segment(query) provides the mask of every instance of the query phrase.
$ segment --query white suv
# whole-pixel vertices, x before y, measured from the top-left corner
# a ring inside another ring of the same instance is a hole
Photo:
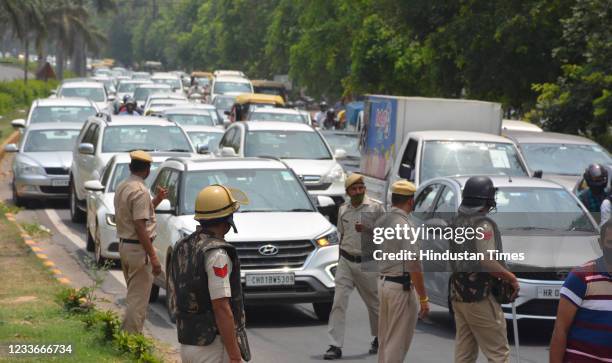
[[[175,123],[158,117],[128,116],[110,116],[102,113],[98,116],[90,118],[81,130],[74,149],[70,179],[70,209],[72,222],[85,222],[86,200],[86,191],[84,187],[85,182],[91,180],[99,180],[103,169],[111,158],[116,154],[139,149],[149,151],[161,151],[183,153],[194,153],[194,148],[184,130]]]
[[[344,196],[345,192],[344,183],[346,175],[341,165],[337,162],[336,158],[346,157],[346,151],[338,148],[333,154],[331,149],[319,132],[304,123],[250,121],[233,123],[226,131],[219,144],[218,154],[222,156],[230,156],[253,157],[264,156],[280,158],[290,166],[299,176],[310,193],[314,195],[323,195],[331,197],[337,207],[344,203]],[[327,211],[333,223],[335,223],[337,210]]]
[[[169,158],[159,167],[157,177],[151,186],[152,191],[159,186],[169,189],[169,196],[157,208],[157,237],[153,244],[167,273],[157,276],[154,291],[161,286],[167,290],[169,316],[174,317],[174,291],[171,281],[172,271],[167,268],[176,241],[194,232],[198,224],[194,219],[195,200],[199,191],[208,185],[217,183],[236,188],[244,192],[249,199],[249,204],[242,206],[233,217],[239,232],[226,234],[226,240],[236,246],[242,269],[241,276],[247,304],[278,303],[312,303],[319,318],[326,321],[330,312],[335,287],[334,278],[338,257],[338,237],[336,228],[322,215],[317,211],[317,206],[333,206],[333,201],[328,197],[311,198],[292,170],[280,160],[256,158]]]

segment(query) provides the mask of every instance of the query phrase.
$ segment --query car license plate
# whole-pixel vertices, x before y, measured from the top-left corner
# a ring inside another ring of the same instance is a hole
[[[69,185],[69,181],[68,179],[62,180],[64,179],[60,179],[58,180],[52,180],[52,186],[60,187],[61,186],[67,186]]]
[[[538,298],[541,299],[559,299],[560,297],[560,291],[561,287],[559,286],[539,286],[537,292],[538,290]]]
[[[292,273],[281,273],[279,274],[246,274],[245,278],[246,280],[246,286],[291,286],[295,284],[295,275]]]

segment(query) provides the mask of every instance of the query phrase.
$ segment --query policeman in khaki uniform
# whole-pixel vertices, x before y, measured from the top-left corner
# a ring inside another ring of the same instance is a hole
[[[477,361],[479,346],[489,362],[500,363],[509,361],[510,350],[507,338],[505,317],[500,305],[494,296],[492,288],[504,280],[511,285],[515,297],[518,293],[519,286],[515,275],[506,269],[504,264],[488,258],[487,250],[502,250],[501,237],[498,227],[486,214],[496,207],[495,196],[496,191],[490,178],[483,176],[477,176],[467,179],[462,195],[463,199],[454,222],[455,228],[462,227],[482,228],[482,238],[475,237],[474,239],[450,244],[451,252],[483,253],[487,259],[483,261],[450,261],[453,272],[450,279],[450,292],[456,327],[455,363],[472,363]]]
[[[399,363],[403,362],[410,346],[417,321],[417,315],[423,319],[429,312],[429,305],[419,261],[380,260],[379,264],[380,278],[378,284],[378,291],[380,308],[378,329],[379,345],[378,362],[383,363]],[[403,180],[394,183],[391,188],[392,194],[391,198],[392,206],[391,210],[376,221],[375,226],[384,228],[395,229],[397,225],[408,225],[409,229],[417,226],[409,215],[414,205],[414,195],[416,188],[413,183]],[[396,253],[404,251],[412,251],[418,254],[419,245],[407,239],[385,239],[380,246],[383,253]],[[415,289],[420,298],[418,303]]]
[[[371,231],[375,220],[384,212],[382,205],[366,197],[366,189],[362,175],[353,172],[345,181],[345,188],[350,201],[342,205],[339,210],[337,228],[341,235],[340,246],[340,256],[335,277],[335,291],[333,304],[329,320],[329,334],[331,342],[330,348],[325,352],[324,359],[330,360],[341,358],[342,354],[341,348],[344,342],[345,322],[349,296],[356,287],[368,310],[371,335],[375,337],[368,352],[375,355],[378,350],[378,341],[377,337],[378,321],[377,273],[373,272],[366,272],[362,270],[361,265],[362,258],[361,241],[361,233]]]
[[[161,201],[167,197],[167,191],[162,188],[158,189],[156,197],[152,199],[144,180],[149,176],[152,159],[148,153],[139,150],[130,153],[131,162],[129,166],[131,174],[127,179],[121,182],[117,188],[114,198],[115,216],[117,232],[120,241],[119,249],[121,264],[127,287],[126,304],[126,310],[122,326],[123,330],[132,333],[141,333],[144,325],[154,275],[161,274],[161,266],[152,243],[155,237],[156,220],[155,215],[155,208]]]
[[[211,185],[201,190],[197,197],[195,205],[195,219],[201,224],[194,233],[176,242],[169,273],[176,291],[177,321],[178,340],[181,344],[181,357],[183,363],[203,363],[238,362],[250,360],[250,352],[244,328],[245,322],[240,270],[240,264],[235,247],[225,241],[224,237],[231,228],[237,233],[232,214],[239,209],[239,204],[247,204],[247,199],[243,192],[220,185]]]

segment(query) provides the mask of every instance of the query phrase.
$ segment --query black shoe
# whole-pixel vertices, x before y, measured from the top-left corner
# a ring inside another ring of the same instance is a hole
[[[342,357],[342,353],[341,348],[331,345],[324,355],[324,359],[327,360],[333,360],[338,359]]]
[[[376,337],[375,337],[371,344],[371,347],[369,351],[369,354],[377,354],[378,350],[378,346],[379,346],[378,342],[378,338]]]

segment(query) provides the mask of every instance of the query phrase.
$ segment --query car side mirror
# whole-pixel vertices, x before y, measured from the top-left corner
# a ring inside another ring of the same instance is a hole
[[[25,119],[16,119],[12,121],[11,122],[12,127],[17,128],[24,128],[26,123]]]
[[[230,157],[236,157],[238,156],[234,148],[225,146],[227,147],[222,147],[221,152],[221,156]]]
[[[198,144],[197,149],[198,154],[208,154],[210,152],[209,149],[209,145],[199,145]]]
[[[108,97],[108,101],[111,102],[115,101],[116,100],[116,96],[113,94],[109,94]]]
[[[79,143],[78,150],[79,154],[93,155],[94,153],[94,148],[93,144],[89,143],[81,143],[80,145]]]
[[[16,144],[13,143],[5,145],[4,150],[4,151],[9,153],[18,152],[18,148]]]
[[[57,91],[58,90],[54,89],[50,91],[50,95],[52,96],[56,96],[57,95]]]
[[[322,208],[326,208],[330,207],[335,206],[335,202],[334,201],[331,197],[322,195],[318,195],[316,198],[317,207]]]
[[[346,158],[347,154],[346,150],[342,149],[336,149],[334,153],[334,157],[338,159],[341,159]]]
[[[543,175],[543,171],[541,170],[536,170],[535,172],[534,170],[533,176],[534,178],[538,178],[541,179]]]
[[[399,176],[407,180],[412,180],[412,166],[411,166],[408,164],[403,163],[400,165],[399,172]]]
[[[175,212],[174,211],[169,200],[167,199],[163,199],[159,204],[155,210],[156,214],[172,214]]]
[[[104,187],[99,180],[89,180],[84,183],[84,188],[89,191],[94,192],[102,192],[104,189]]]

